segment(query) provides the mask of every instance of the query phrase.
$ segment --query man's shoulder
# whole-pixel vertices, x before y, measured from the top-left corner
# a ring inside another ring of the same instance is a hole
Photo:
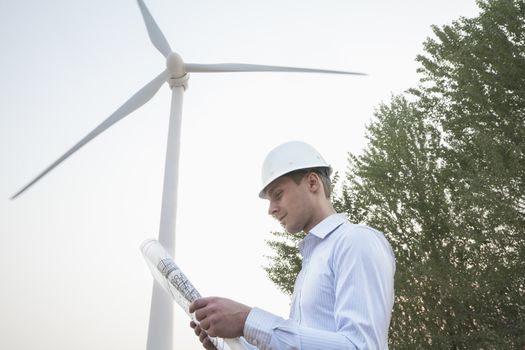
[[[338,232],[340,237],[346,239],[358,239],[363,238],[368,235],[369,236],[379,236],[384,237],[383,233],[376,229],[364,224],[354,224],[347,220],[340,226]]]
[[[332,244],[336,250],[346,249],[352,247],[361,247],[365,249],[371,246],[375,246],[379,245],[391,250],[390,244],[382,232],[374,228],[364,224],[354,224],[347,221],[340,226],[332,237]]]

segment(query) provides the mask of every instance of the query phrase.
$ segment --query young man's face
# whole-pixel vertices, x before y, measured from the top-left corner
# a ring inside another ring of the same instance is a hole
[[[298,185],[289,176],[282,176],[274,181],[268,186],[266,193],[266,197],[269,201],[269,206],[268,213],[280,222],[286,229],[290,233],[296,233],[302,231],[306,232],[313,227],[311,225],[313,208],[312,203],[312,196],[307,185],[306,177],[304,177]]]

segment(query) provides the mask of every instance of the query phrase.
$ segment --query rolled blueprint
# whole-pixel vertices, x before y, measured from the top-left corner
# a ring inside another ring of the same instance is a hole
[[[195,288],[159,242],[153,239],[148,239],[142,243],[141,248],[142,253],[152,274],[155,279],[162,287],[183,309],[186,313],[195,323],[199,324],[194,315],[189,313],[189,307],[192,302],[201,297],[200,293]],[[246,350],[238,338],[232,339],[224,339],[216,337],[209,337],[212,342],[218,350]]]

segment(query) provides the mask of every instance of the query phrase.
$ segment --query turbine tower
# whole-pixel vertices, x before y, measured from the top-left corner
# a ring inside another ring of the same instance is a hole
[[[183,95],[187,85],[189,73],[242,72],[288,72],[321,73],[356,75],[367,75],[362,73],[344,71],[234,63],[204,64],[184,63],[181,57],[176,53],[172,49],[142,0],[137,0],[143,18],[151,41],[166,59],[166,68],[159,74],[131,97],[112,114],[10,198],[15,199],[53,169],[94,138],[119,121],[149,101],[157,92],[166,81],[172,90],[171,105],[165,166],[162,202],[158,240],[170,255],[174,258],[175,248],[175,236],[177,205],[178,173]],[[147,350],[173,350],[173,302],[158,284],[154,282],[151,302],[147,344]]]

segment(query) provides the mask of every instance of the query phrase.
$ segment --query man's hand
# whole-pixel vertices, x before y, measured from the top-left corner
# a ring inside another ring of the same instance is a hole
[[[200,326],[201,330],[205,330],[211,337],[232,338],[243,336],[244,325],[251,308],[245,305],[226,298],[212,297],[196,299],[189,307],[189,313],[195,312],[195,316],[201,325],[194,327],[195,333],[201,337],[201,332],[197,333],[197,327]]]

